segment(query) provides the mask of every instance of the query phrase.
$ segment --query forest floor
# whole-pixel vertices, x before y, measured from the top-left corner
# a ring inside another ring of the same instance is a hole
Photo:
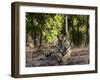
[[[37,67],[42,66],[52,66],[67,65],[76,65],[85,64],[89,64],[89,52],[88,48],[74,48],[70,50],[72,50],[71,55],[71,56],[66,63],[65,65],[63,62],[60,63],[55,60],[54,57],[51,56],[47,57],[45,56],[46,50],[45,52],[46,48],[33,48],[35,49],[27,47],[26,48],[26,67],[35,67],[39,66]]]

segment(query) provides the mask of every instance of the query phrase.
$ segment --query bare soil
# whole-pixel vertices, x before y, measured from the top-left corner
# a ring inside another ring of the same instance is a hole
[[[56,58],[52,56],[47,57],[45,56],[46,52],[46,51],[49,49],[45,47],[43,48],[44,47],[40,48],[34,48],[26,47],[26,67],[35,67],[39,66],[37,67],[42,66],[53,66],[68,65],[78,65],[85,64],[89,64],[89,52],[88,48],[74,48],[70,50],[72,50],[71,57],[72,58],[69,58],[67,62],[66,63],[66,64],[62,62],[58,62],[54,59]]]

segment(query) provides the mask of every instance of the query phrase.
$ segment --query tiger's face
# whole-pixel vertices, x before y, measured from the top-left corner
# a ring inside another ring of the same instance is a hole
[[[58,50],[62,53],[68,52],[70,49],[70,42],[66,39],[64,35],[59,35],[58,40],[58,45],[57,46]]]
[[[58,38],[58,45],[63,45],[64,43],[64,35],[59,35]]]

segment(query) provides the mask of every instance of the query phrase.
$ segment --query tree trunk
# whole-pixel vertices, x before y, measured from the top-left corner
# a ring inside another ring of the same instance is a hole
[[[72,27],[72,39],[74,46],[75,44],[75,32],[73,31],[75,31],[73,27],[73,24]]]
[[[40,36],[40,48],[42,45],[42,35],[43,37],[42,32],[42,27],[41,25]]]
[[[36,31],[35,31],[31,33],[34,44],[35,47],[36,45]],[[31,26],[34,27],[35,27],[33,24],[33,20],[34,20],[32,15]]]
[[[89,16],[87,16],[87,27],[86,31],[87,29],[86,34],[86,39],[87,37],[85,45],[87,46],[89,43]]]
[[[77,36],[76,34],[77,38],[77,41],[76,39],[77,43],[77,47],[78,46],[80,45],[80,41],[79,37],[80,39],[79,32],[80,23],[78,22],[77,29]],[[81,16],[78,16],[78,21],[79,21],[79,17]]]
[[[36,47],[36,32],[33,33],[34,37],[33,38],[34,44]]]
[[[64,21],[63,30],[63,34],[65,37],[66,33],[66,16],[64,14]]]
[[[68,16],[65,16],[65,30],[67,34],[69,34],[68,31]]]

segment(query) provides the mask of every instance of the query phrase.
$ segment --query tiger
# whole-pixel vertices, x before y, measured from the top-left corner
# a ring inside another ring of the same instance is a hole
[[[70,42],[67,40],[67,38],[62,34],[58,36],[56,41],[54,42],[54,46],[50,49],[49,50],[46,55],[46,57],[51,56],[55,56],[55,58],[59,64],[60,63],[63,62],[65,65],[67,62],[67,61],[71,56],[70,50],[71,48]]]

